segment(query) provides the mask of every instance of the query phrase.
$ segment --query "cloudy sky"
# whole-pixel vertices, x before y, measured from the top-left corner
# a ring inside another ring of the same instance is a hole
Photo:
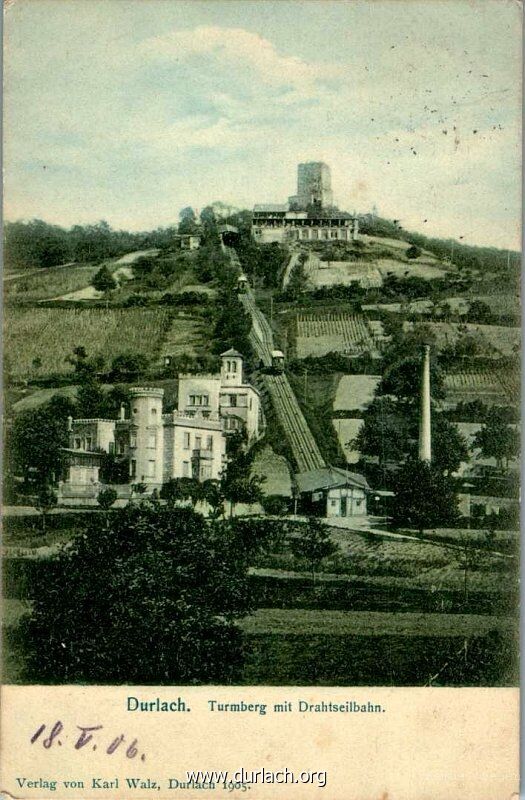
[[[295,191],[297,162],[322,159],[330,165],[335,199],[341,208],[366,212],[375,204],[381,215],[400,219],[405,228],[506,248],[518,248],[520,211],[520,5],[514,0],[351,0],[209,0],[15,0],[7,9],[5,23],[5,212],[7,219],[38,217],[64,226],[106,219],[112,226],[140,230],[174,223],[182,206],[201,208],[214,199],[249,208],[256,202],[282,202]]]

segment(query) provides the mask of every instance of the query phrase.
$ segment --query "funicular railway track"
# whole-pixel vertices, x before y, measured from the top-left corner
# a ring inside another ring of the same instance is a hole
[[[326,465],[286,375],[282,374],[261,374],[260,379],[271,400],[279,421],[289,441],[299,473],[324,467]],[[268,368],[272,366],[272,353],[274,349],[273,332],[264,314],[257,306],[252,292],[250,288],[244,293],[238,295],[245,309],[252,317],[252,328],[250,334],[250,343],[264,366]],[[230,248],[229,252],[232,263],[240,275],[242,271],[236,252]]]

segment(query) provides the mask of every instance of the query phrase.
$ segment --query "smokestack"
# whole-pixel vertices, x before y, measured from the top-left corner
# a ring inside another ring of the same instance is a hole
[[[420,406],[419,441],[419,460],[427,463],[431,463],[431,417],[430,394],[430,348],[428,344],[424,346],[421,383]]]

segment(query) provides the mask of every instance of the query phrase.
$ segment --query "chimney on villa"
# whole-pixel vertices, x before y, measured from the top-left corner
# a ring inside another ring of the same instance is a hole
[[[424,345],[421,381],[420,404],[419,439],[419,460],[429,463],[431,462],[431,416],[430,393],[430,349],[429,345]]]
[[[73,429],[73,418],[70,414],[67,418],[67,428],[68,432],[71,432]]]
[[[120,420],[125,420],[125,405],[123,404],[121,404],[120,409]]]

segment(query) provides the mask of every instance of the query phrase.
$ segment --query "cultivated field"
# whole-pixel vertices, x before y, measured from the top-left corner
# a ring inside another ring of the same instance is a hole
[[[9,369],[14,377],[25,377],[35,375],[34,359],[40,359],[42,365],[37,369],[38,374],[69,373],[74,369],[66,360],[76,346],[84,346],[89,356],[103,355],[107,366],[116,355],[128,352],[145,355],[149,358],[155,357],[159,352],[171,320],[171,312],[165,308],[149,309],[22,309],[6,307],[4,318],[5,349],[9,356]]]
[[[187,355],[192,356],[201,355],[207,350],[207,346],[209,342],[209,331],[204,321],[199,319],[174,317],[167,331],[159,351],[159,355],[162,359],[165,356],[176,356]]]
[[[298,314],[296,320],[296,350],[297,358],[304,358],[310,355],[315,356],[321,356],[329,352],[339,352],[351,355],[358,355],[366,351],[376,352],[376,348],[369,329],[364,318],[358,315],[340,313],[338,314]]]
[[[446,396],[448,403],[468,402],[480,398],[485,404],[505,404],[511,402],[516,402],[519,398],[519,376],[513,375],[511,371],[486,368],[473,368],[465,371],[446,374],[445,381]]]

